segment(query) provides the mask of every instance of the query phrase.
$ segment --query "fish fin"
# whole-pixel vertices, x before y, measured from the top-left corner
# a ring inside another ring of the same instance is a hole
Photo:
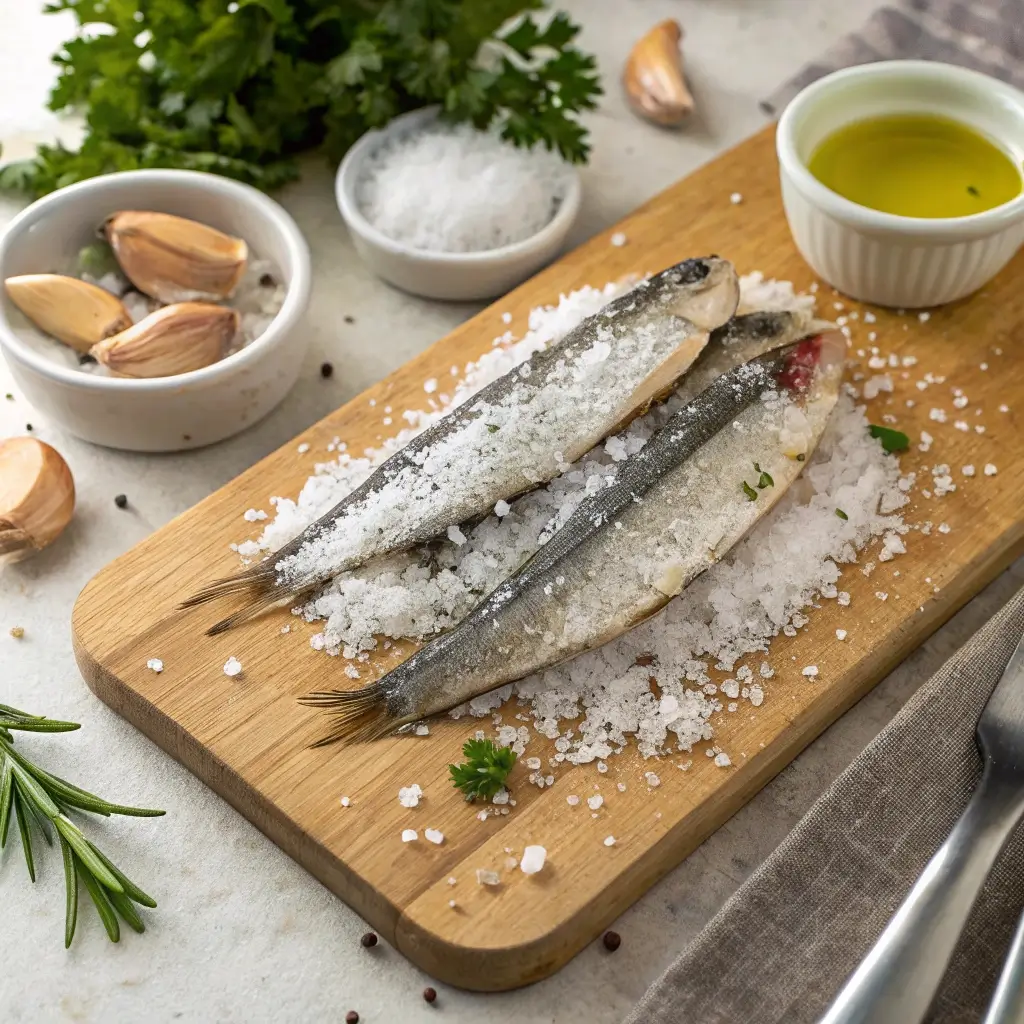
[[[211,636],[220,634],[274,606],[292,600],[300,591],[284,590],[277,586],[277,574],[274,565],[270,563],[258,566],[232,577],[215,580],[179,604],[179,610],[189,609],[223,597],[244,594],[247,600],[242,608],[214,624],[205,632]]]
[[[357,690],[315,692],[299,699],[303,705],[330,710],[334,721],[334,730],[327,736],[313,744],[314,748],[329,745],[339,741],[358,743],[372,741],[386,736],[401,724],[390,715],[387,706],[387,689],[378,682]]]

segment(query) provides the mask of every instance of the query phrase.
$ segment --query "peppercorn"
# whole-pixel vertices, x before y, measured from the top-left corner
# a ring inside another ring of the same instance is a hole
[[[427,1003],[432,1004],[437,1000],[437,993],[435,989],[431,987],[426,987],[423,992],[423,998]]]
[[[124,510],[128,505],[128,500],[126,494],[119,494],[114,497],[114,502],[117,507]]]
[[[378,936],[372,931],[364,934],[361,938],[361,945],[365,948],[372,948],[378,943]]]
[[[325,379],[332,377],[334,370],[333,365],[329,362],[323,362],[320,368],[320,374]]]
[[[352,1010],[346,1013],[345,1020],[345,1024],[359,1024],[359,1015],[356,1011]]]
[[[621,937],[617,932],[609,930],[603,934],[603,946],[610,952],[615,952],[621,946]]]

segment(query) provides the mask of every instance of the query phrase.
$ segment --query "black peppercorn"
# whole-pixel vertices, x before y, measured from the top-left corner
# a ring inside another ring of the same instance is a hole
[[[326,379],[332,377],[334,370],[333,365],[329,362],[323,362],[320,368],[320,373],[322,377]]]
[[[378,936],[372,931],[364,934],[361,938],[361,945],[365,948],[372,948],[378,943]]]
[[[119,494],[114,497],[114,502],[117,507],[121,509],[125,509],[128,505],[128,500],[125,494]]]
[[[621,946],[621,937],[617,932],[609,930],[603,934],[603,946],[610,952],[615,952]]]

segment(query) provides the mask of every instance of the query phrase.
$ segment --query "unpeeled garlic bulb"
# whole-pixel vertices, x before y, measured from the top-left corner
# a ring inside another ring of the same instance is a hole
[[[234,309],[207,303],[186,302],[164,306],[120,333],[102,341],[91,349],[91,354],[115,374],[128,377],[145,378],[172,376],[203,368],[220,360],[226,355],[238,331],[240,316]]]
[[[664,126],[678,126],[689,116],[694,106],[693,98],[685,83],[680,45],[683,34],[682,28],[676,20],[668,19],[658,24],[637,42],[627,60],[623,74],[623,82],[629,101],[635,112],[644,118]]]
[[[98,342],[129,327],[132,321],[122,302],[104,289],[74,277],[51,274],[31,274],[7,278],[4,283],[6,291],[12,302],[41,330],[82,353],[86,353]]]
[[[244,273],[248,256],[246,243],[199,222],[167,214],[148,211],[121,211],[110,216],[104,224],[104,233],[124,273],[137,289],[165,303],[220,300],[230,296]]]
[[[52,543],[63,531],[71,520],[75,504],[75,486],[69,467],[57,451],[36,438],[19,437],[0,441],[0,562],[18,561],[31,555]]]

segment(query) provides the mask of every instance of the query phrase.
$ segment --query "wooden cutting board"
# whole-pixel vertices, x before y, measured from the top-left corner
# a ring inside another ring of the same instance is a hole
[[[1021,551],[1024,532],[1024,354],[1017,339],[1024,329],[1024,258],[1019,257],[979,296],[920,318],[877,311],[877,324],[855,321],[853,359],[873,329],[881,352],[917,356],[917,366],[891,370],[896,390],[869,403],[872,422],[889,412],[916,442],[924,429],[936,438],[927,455],[913,446],[901,461],[931,482],[930,467],[949,463],[957,492],[927,499],[916,489],[907,520],[949,523],[949,533],[911,534],[908,553],[865,577],[855,565],[846,568],[841,586],[853,595],[851,608],[827,602],[796,637],[778,636],[771,648],[778,675],[767,683],[765,704],[750,713],[714,716],[715,733],[736,764],[722,770],[697,748],[690,771],[644,761],[631,751],[612,759],[604,776],[592,765],[559,769],[555,785],[542,791],[527,782],[523,764],[515,769],[513,813],[481,821],[447,781],[447,765],[484,720],[438,721],[427,738],[396,738],[361,747],[309,749],[325,728],[322,715],[295,702],[310,690],[346,685],[341,663],[309,648],[309,628],[282,610],[212,640],[202,635],[221,607],[175,612],[175,604],[202,584],[237,568],[229,543],[244,539],[243,510],[267,505],[269,495],[295,495],[334,436],[358,452],[401,424],[400,411],[424,406],[423,382],[480,355],[507,328],[500,314],[511,311],[517,337],[525,331],[528,311],[584,284],[601,285],[630,273],[656,271],[685,257],[713,252],[731,258],[742,273],[757,269],[807,289],[814,279],[790,242],[776,180],[773,133],[769,128],[658,196],[614,228],[628,236],[624,247],[610,245],[611,229],[576,250],[112,563],[87,584],[74,610],[73,629],[78,666],[95,693],[210,785],[425,971],[453,985],[476,990],[512,989],[553,973],[694,848]],[[536,877],[505,869],[509,849],[518,857],[531,842],[547,847],[548,865]],[[566,805],[567,794],[591,795],[598,784],[607,800],[599,815]],[[415,811],[399,806],[398,789],[416,782],[426,795]],[[499,870],[501,887],[477,885],[477,868]],[[829,316],[838,297],[822,285],[818,307]],[[231,655],[240,658],[245,672],[231,679],[221,669]],[[927,370],[948,379],[921,391],[915,386]],[[423,841],[426,826],[444,831],[441,847]],[[821,672],[814,683],[801,677],[799,667],[814,662]],[[420,841],[404,845],[399,834],[407,826],[420,830]],[[952,405],[954,385],[970,398],[962,411]],[[642,773],[655,767],[661,786],[649,790]],[[395,427],[382,425],[383,406],[393,405]],[[152,656],[164,660],[162,675],[145,668]],[[945,424],[929,419],[932,407],[946,410]],[[544,756],[546,748],[536,739],[527,754]],[[876,373],[861,359],[849,372]],[[960,475],[965,463],[978,468],[973,479]],[[865,308],[845,300],[843,316]]]

